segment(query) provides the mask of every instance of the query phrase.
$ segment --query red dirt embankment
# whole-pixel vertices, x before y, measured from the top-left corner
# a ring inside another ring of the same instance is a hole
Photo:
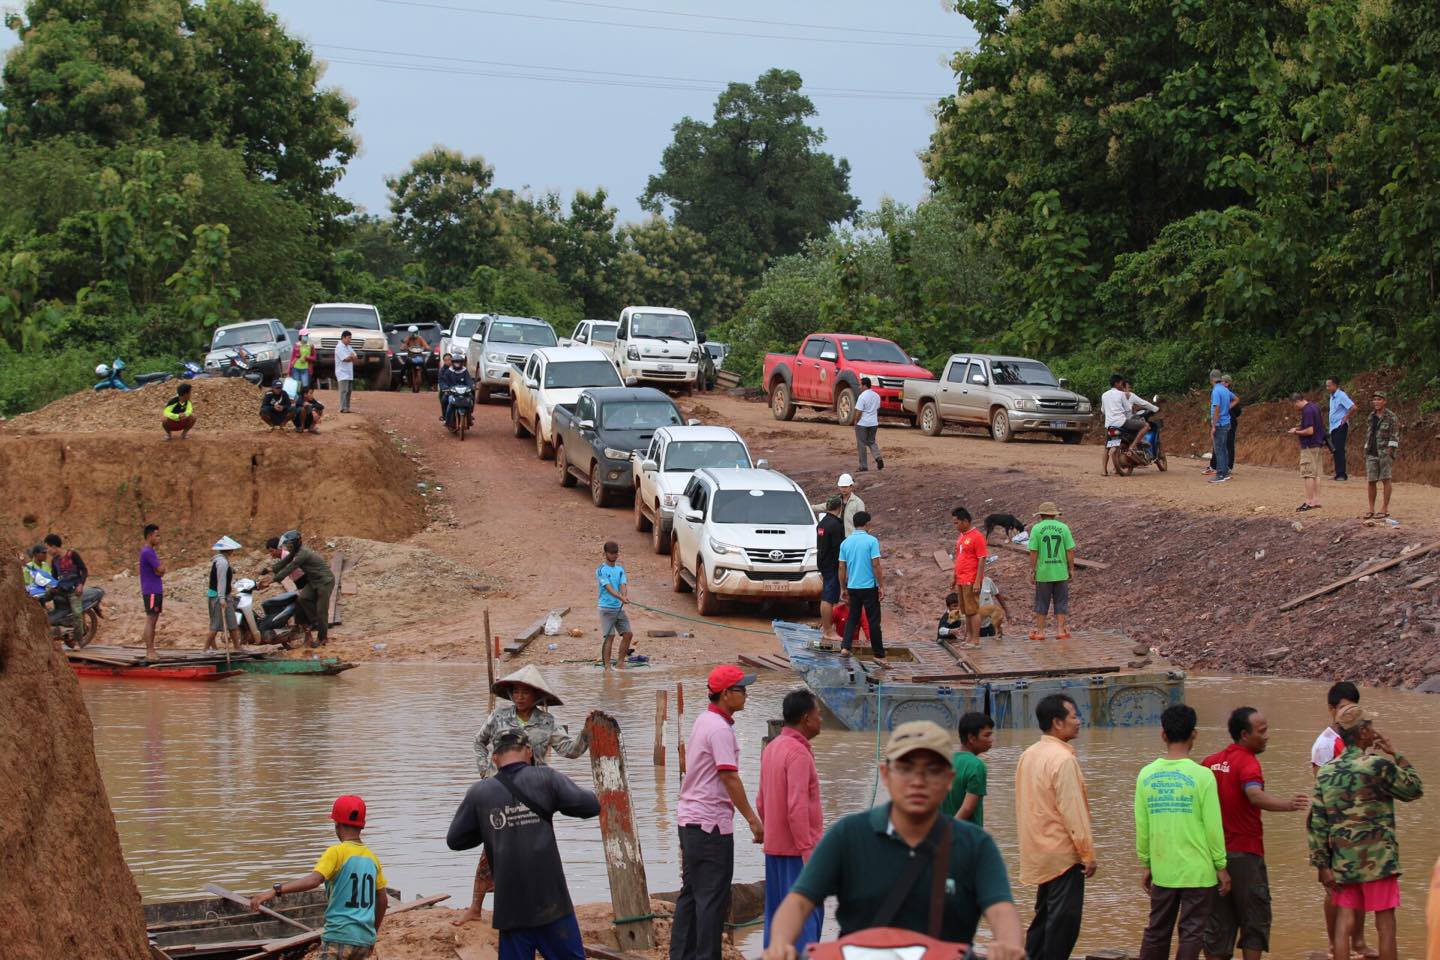
[[[8,960],[51,960],[58,957],[91,957],[109,960],[145,960],[149,953],[139,893],[124,860],[108,798],[96,761],[90,721],[74,674],[49,638],[39,607],[25,594],[18,565],[0,563],[0,772],[0,876],[0,917],[4,917],[4,946],[0,950]],[[0,541],[0,554],[14,554],[15,544]]]
[[[241,380],[193,381],[198,424],[189,440],[166,440],[158,425],[161,408],[174,385],[158,385],[130,393],[76,394],[13,421],[0,431],[0,488],[8,492],[7,508],[0,516],[0,534],[27,545],[54,531],[85,556],[94,575],[132,568],[142,529],[150,521],[162,526],[163,554],[175,567],[207,557],[209,545],[226,533],[251,546],[288,528],[301,528],[308,539],[346,535],[386,541],[402,540],[425,525],[423,502],[416,493],[416,465],[367,419],[334,416],[323,423],[319,435],[297,435],[292,429],[272,432],[258,419],[259,391]]]

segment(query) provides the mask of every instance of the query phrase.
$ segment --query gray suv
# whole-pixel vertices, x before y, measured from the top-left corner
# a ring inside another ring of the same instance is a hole
[[[491,392],[497,389],[508,390],[510,367],[522,368],[535,349],[558,346],[556,334],[550,324],[538,318],[488,314],[472,335],[467,353],[468,367],[476,383],[478,398],[482,402],[488,400]]]
[[[1019,433],[1051,433],[1067,443],[1078,443],[1094,418],[1091,401],[1069,389],[1069,381],[1057,378],[1044,363],[1030,358],[976,354],[952,354],[939,380],[911,379],[902,380],[901,409],[913,417],[913,423],[931,437],[940,434],[946,423],[987,428],[997,442],[1008,442]]]

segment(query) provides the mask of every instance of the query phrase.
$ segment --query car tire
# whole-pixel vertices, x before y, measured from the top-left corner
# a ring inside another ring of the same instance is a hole
[[[1008,443],[1014,438],[1009,425],[1008,414],[1004,409],[996,407],[992,412],[990,423],[990,431],[993,439],[1000,443]]]
[[[589,474],[589,486],[592,503],[597,507],[606,507],[609,501],[609,495],[604,486],[602,481],[600,465],[596,462],[592,462]]]
[[[672,530],[660,522],[653,522],[651,529],[651,542],[652,548],[657,555],[665,555],[670,553],[671,546]]]
[[[369,386],[373,390],[384,390],[390,387],[392,379],[390,367],[388,362],[382,364],[375,374],[372,375]]]
[[[512,433],[517,438],[525,438],[529,433],[519,417],[518,408],[513,399],[510,406],[512,425]]]
[[[843,386],[836,392],[835,411],[838,422],[843,426],[852,426],[856,417],[855,403],[856,395],[850,386]]]
[[[634,523],[636,531],[643,533],[649,532],[652,526],[652,521],[644,514],[643,499],[637,489],[634,497],[633,506]]]
[[[928,436],[938,436],[943,432],[944,424],[943,419],[939,414],[937,405],[932,402],[927,402],[922,406],[919,417],[918,424],[923,433]]]
[[[672,590],[676,593],[685,593],[690,592],[691,588],[682,575],[680,552],[673,538],[670,546],[671,562]]]
[[[563,442],[557,442],[554,455],[557,466],[559,483],[561,487],[573,488],[578,481],[569,468]]]
[[[555,455],[555,448],[553,444],[543,439],[543,435],[538,417],[533,426],[533,435],[535,440],[536,454],[539,459],[546,460],[553,458]]]
[[[787,421],[791,420],[795,413],[795,406],[793,402],[789,384],[782,380],[775,383],[771,390],[770,403],[772,414],[776,420]]]
[[[695,577],[696,581],[695,591],[696,595],[697,612],[702,616],[714,616],[720,613],[720,601],[708,585],[704,562],[697,560]]]
[[[491,390],[490,386],[478,385],[476,394],[478,403],[488,403],[491,398]]]
[[[1079,444],[1083,438],[1083,434],[1079,432],[1068,431],[1063,433],[1059,434],[1060,438],[1064,444],[1071,445]]]

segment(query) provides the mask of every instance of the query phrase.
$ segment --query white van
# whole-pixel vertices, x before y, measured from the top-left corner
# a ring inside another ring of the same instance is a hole
[[[703,335],[697,336],[692,319],[685,311],[667,307],[631,306],[622,311],[611,350],[616,366],[627,383],[646,383],[661,387],[681,387],[688,391],[693,390],[699,375]]]

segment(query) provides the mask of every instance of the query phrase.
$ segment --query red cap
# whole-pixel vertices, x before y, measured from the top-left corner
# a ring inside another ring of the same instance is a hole
[[[331,818],[334,822],[359,829],[363,829],[366,824],[366,807],[362,798],[355,795],[345,795],[337,798],[332,807]]]
[[[708,677],[707,686],[710,693],[715,694],[733,687],[744,687],[756,682],[756,674],[747,674],[739,667],[729,664],[718,666],[712,670]]]

